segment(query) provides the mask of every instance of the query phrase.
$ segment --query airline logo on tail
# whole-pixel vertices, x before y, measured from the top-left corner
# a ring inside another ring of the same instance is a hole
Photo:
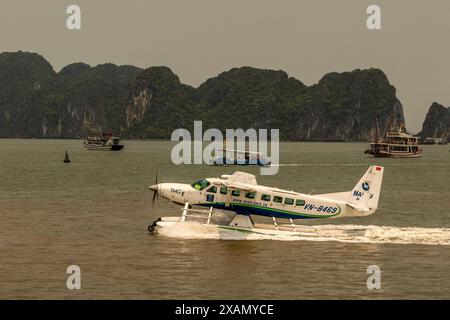
[[[356,185],[351,194],[351,198],[349,202],[352,206],[357,207],[363,209],[376,209],[378,206],[378,202],[381,189],[382,180],[383,174],[383,167],[379,166],[371,166],[360,180]]]

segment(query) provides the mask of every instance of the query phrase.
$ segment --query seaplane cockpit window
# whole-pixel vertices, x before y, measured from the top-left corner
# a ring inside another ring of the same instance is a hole
[[[245,195],[245,197],[250,199],[254,199],[256,195],[256,192],[246,192]]]
[[[227,188],[228,187],[221,187],[220,189],[220,193],[223,194],[225,194],[226,195],[228,191]]]
[[[217,187],[215,186],[211,186],[208,190],[207,188],[207,192],[212,193],[217,193]]]
[[[238,197],[240,196],[240,190],[238,189],[234,189],[236,190],[232,190],[232,195]]]
[[[206,179],[200,179],[191,184],[191,185],[195,190],[200,191],[204,189],[210,185],[210,181],[209,183]]]
[[[282,197],[278,196],[274,196],[273,198],[273,202],[278,203],[282,203],[283,199]]]
[[[298,206],[304,206],[305,202],[305,201],[300,199],[296,199],[295,205]]]
[[[284,203],[289,205],[293,205],[294,203],[294,199],[290,198],[285,198],[285,199]]]
[[[261,196],[261,200],[265,201],[269,201],[271,200],[271,196],[267,194],[262,194]]]

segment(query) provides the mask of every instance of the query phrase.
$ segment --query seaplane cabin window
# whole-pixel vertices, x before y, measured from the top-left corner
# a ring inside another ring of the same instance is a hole
[[[271,200],[271,196],[267,194],[262,194],[261,196],[261,200],[265,201],[269,201]]]
[[[223,194],[225,194],[226,195],[228,191],[227,188],[228,187],[221,187],[220,189],[220,193]]]
[[[210,181],[209,183],[206,179],[200,179],[191,184],[191,185],[195,190],[200,191],[204,189],[210,185]]]
[[[208,190],[207,188],[207,192],[212,193],[216,193],[217,191],[217,187],[215,186],[211,186]]]
[[[273,202],[277,203],[281,203],[283,202],[283,198],[279,196],[274,196],[273,198]]]
[[[256,192],[246,192],[245,195],[245,197],[250,199],[254,199],[256,195]]]
[[[238,197],[240,196],[240,190],[238,189],[234,189],[236,190],[232,190],[232,195]]]
[[[295,205],[298,206],[304,206],[305,202],[305,201],[300,199],[296,199]]]
[[[289,205],[293,205],[294,203],[294,199],[290,198],[285,198],[284,203]]]

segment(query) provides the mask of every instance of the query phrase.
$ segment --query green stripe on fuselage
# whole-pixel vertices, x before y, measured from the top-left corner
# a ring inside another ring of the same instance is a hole
[[[283,213],[286,214],[299,216],[317,218],[327,218],[335,216],[339,215],[341,211],[340,205],[336,204],[338,208],[338,212],[334,214],[330,215],[317,215],[305,213],[301,213],[295,212],[279,209],[272,208],[259,206],[255,205],[239,203],[235,202],[230,202],[230,206],[236,206],[249,207],[264,210]],[[215,205],[225,205],[225,202],[206,202],[201,205],[206,205],[210,204]],[[228,210],[232,210],[231,208]],[[226,207],[225,210],[227,210]]]

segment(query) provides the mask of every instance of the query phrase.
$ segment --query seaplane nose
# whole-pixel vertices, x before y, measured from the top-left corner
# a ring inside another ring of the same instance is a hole
[[[158,185],[156,184],[154,185],[149,186],[149,190],[153,191],[157,191],[158,189]]]

